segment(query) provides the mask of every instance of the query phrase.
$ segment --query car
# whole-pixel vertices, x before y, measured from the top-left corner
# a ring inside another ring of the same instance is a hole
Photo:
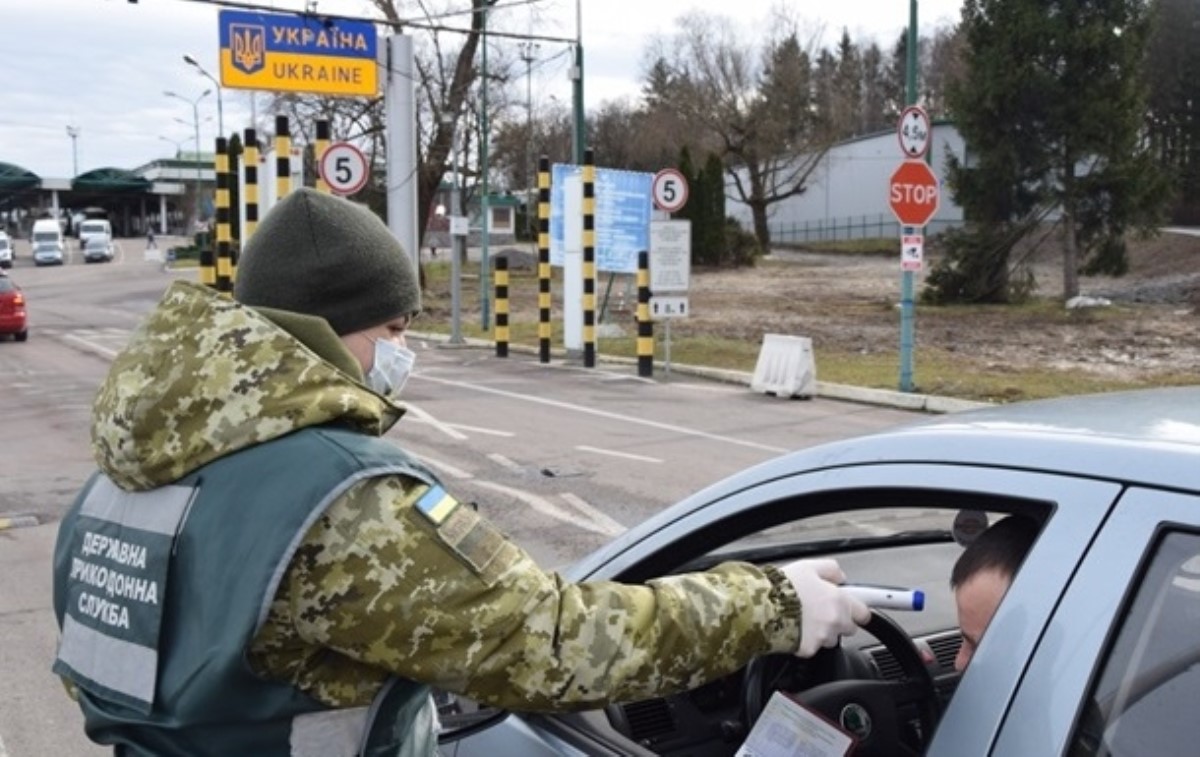
[[[11,240],[5,232],[0,231],[0,268],[5,269],[12,268],[14,255],[13,248]]]
[[[114,246],[110,238],[105,235],[99,234],[94,234],[86,239],[83,249],[83,255],[85,262],[111,262],[114,256]]]
[[[27,316],[25,299],[24,294],[18,285],[4,272],[0,270],[0,335],[12,335],[15,341],[22,342],[26,341],[28,337]]]
[[[91,239],[97,237],[101,237],[111,242],[112,236],[112,227],[108,220],[91,218],[81,221],[78,226],[78,239],[82,248],[86,248],[87,242]]]
[[[44,241],[34,241],[32,255],[35,265],[39,266],[50,265],[62,265],[64,262],[64,252],[62,242]]]
[[[782,690],[858,740],[853,755],[1191,755],[1200,741],[1200,632],[1200,387],[1181,387],[1028,402],[940,416],[906,427],[790,453],[728,477],[668,508],[563,571],[569,579],[641,582],[737,559],[765,565],[809,557],[835,557],[853,582],[924,590],[923,612],[875,611],[867,628],[805,661],[790,655],[763,655],[733,674],[678,693],[563,715],[499,713],[439,691],[436,700],[443,715],[443,749],[460,757],[519,755],[735,755],[771,695]],[[948,578],[955,559],[984,526],[1010,514],[1034,520],[1038,536],[963,674],[953,668],[962,640]]]

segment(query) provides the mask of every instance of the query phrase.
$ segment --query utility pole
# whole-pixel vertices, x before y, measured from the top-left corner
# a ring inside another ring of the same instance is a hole
[[[527,231],[532,236],[534,229],[533,199],[536,195],[536,183],[534,166],[532,162],[533,148],[532,92],[531,83],[531,65],[540,46],[536,43],[529,41],[522,43],[521,59],[526,63],[527,91],[527,126],[525,163],[526,191],[526,221]]]
[[[81,127],[69,125],[66,128],[66,132],[72,141],[73,169],[72,178],[78,177],[77,144],[77,139],[81,132]]]
[[[224,131],[223,122],[223,106],[220,82],[197,62],[193,56],[186,54],[182,56],[185,62],[193,67],[203,76],[213,83],[217,98],[218,114],[218,136],[223,137],[227,136]]]
[[[200,142],[198,105],[202,99],[212,93],[212,90],[206,90],[193,100],[182,96],[171,91],[164,91],[164,95],[181,100],[191,105],[193,112],[193,125],[196,151],[194,158],[196,173],[194,196],[194,211],[193,223],[198,222],[201,214],[201,202],[202,168],[200,156],[201,152]]]
[[[575,62],[571,70],[573,85],[574,130],[573,137],[573,163],[578,166],[582,166],[584,162],[584,156],[586,136],[584,103],[583,80],[584,57],[582,43],[582,33],[581,0],[576,0],[577,26],[575,48]]]

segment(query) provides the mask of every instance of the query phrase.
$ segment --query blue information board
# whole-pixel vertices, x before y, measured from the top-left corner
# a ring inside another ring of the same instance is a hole
[[[652,209],[651,188],[654,174],[648,173],[599,168],[595,169],[595,262],[597,271],[636,274],[638,252],[649,250],[649,227]],[[564,261],[564,202],[563,190],[566,177],[581,175],[582,167],[570,164],[553,164],[551,175],[550,253],[552,265],[562,266]]]

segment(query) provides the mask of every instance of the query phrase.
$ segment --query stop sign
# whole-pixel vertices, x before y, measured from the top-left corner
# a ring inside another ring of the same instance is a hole
[[[904,160],[892,175],[889,186],[889,204],[898,221],[905,226],[920,227],[926,225],[936,212],[939,204],[939,185],[937,177],[927,163],[921,160]]]

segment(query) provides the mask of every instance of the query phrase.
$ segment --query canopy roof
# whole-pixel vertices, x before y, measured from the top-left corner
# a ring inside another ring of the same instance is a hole
[[[22,167],[7,163],[0,162],[0,191],[13,192],[18,192],[35,187],[40,183],[41,179],[37,175]]]
[[[78,176],[72,181],[72,189],[79,191],[102,192],[108,193],[123,192],[144,192],[149,190],[152,185],[150,181],[128,170],[111,167],[106,167],[92,170]]]

